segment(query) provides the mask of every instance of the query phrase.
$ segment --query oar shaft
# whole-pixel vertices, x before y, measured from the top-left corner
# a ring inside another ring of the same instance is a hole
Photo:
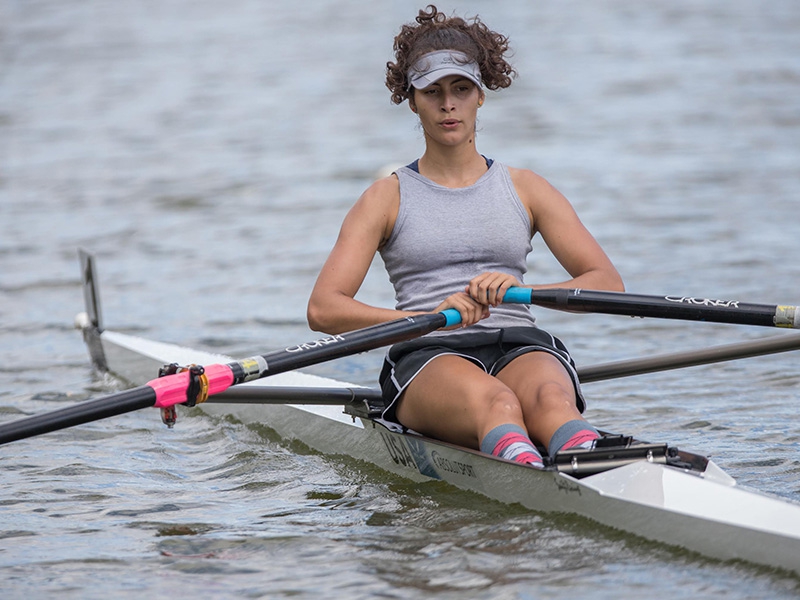
[[[30,437],[35,436],[105,418],[115,416],[136,410],[153,406],[156,398],[155,390],[147,385],[124,391],[113,395],[113,402],[109,402],[109,397],[102,398],[77,404],[61,409],[10,422],[0,426],[0,444],[11,442]]]
[[[266,385],[250,386],[245,386],[236,387],[209,398],[207,403],[280,404],[341,405],[359,401],[382,401],[381,389],[361,387],[295,387]]]
[[[791,328],[800,328],[800,308],[796,306],[758,304],[733,301],[705,299],[686,296],[660,296],[576,289],[533,289],[516,287],[508,290],[504,297],[504,302],[531,304],[548,308],[572,312],[585,312],[685,320]]]
[[[460,315],[455,309],[447,309],[439,313],[428,313],[400,319],[347,333],[334,335],[311,342],[289,347],[285,349],[228,364],[234,375],[234,384],[261,378],[378,348],[421,336],[441,328],[460,323]]]
[[[577,370],[581,384],[611,379],[716,363],[796,350],[800,350],[800,334],[785,333],[760,340],[756,340],[719,346],[693,351],[659,355],[647,358],[624,360],[580,367]]]

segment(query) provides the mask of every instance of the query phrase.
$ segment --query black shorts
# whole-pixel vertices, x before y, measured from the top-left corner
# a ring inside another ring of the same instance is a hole
[[[560,360],[572,380],[576,395],[576,406],[581,413],[585,410],[586,404],[582,394],[574,363],[565,346],[560,340],[545,331],[534,326],[508,328],[496,331],[466,333],[419,338],[394,345],[387,352],[379,379],[383,397],[388,405],[381,418],[388,427],[406,429],[397,421],[396,414],[397,401],[406,388],[421,370],[436,356],[447,354],[461,356],[471,361],[490,375],[495,375],[517,357],[530,352],[539,351],[548,352]]]

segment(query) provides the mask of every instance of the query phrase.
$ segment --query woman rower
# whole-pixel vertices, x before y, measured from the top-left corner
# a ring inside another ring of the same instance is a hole
[[[370,185],[347,214],[337,240],[318,277],[308,304],[308,320],[312,329],[335,334],[415,314],[454,308],[461,314],[462,326],[390,347],[379,380],[388,406],[382,418],[389,427],[408,430],[541,468],[543,461],[537,443],[552,456],[561,449],[590,445],[599,433],[580,416],[585,407],[572,359],[562,342],[538,327],[526,306],[501,304],[506,289],[522,285],[532,238],[537,232],[572,279],[560,283],[526,286],[624,290],[622,280],[612,263],[578,217],[568,201],[542,177],[528,170],[508,167],[479,154],[475,144],[477,112],[486,99],[484,88],[495,90],[508,87],[515,72],[504,57],[509,40],[480,21],[446,16],[431,5],[420,11],[414,22],[404,25],[394,41],[395,61],[387,64],[386,84],[396,105],[407,99],[424,132],[425,151],[419,159]],[[381,254],[396,294],[396,309],[370,306],[355,299],[376,251]]]

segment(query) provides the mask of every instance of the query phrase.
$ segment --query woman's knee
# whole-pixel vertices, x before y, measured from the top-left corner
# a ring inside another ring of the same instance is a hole
[[[570,411],[577,410],[574,387],[570,386],[566,386],[563,382],[557,381],[541,382],[534,390],[525,397],[525,409],[537,412]]]
[[[522,419],[523,412],[520,400],[511,389],[503,385],[504,386],[498,386],[483,396],[483,409],[495,419],[505,417],[508,422],[516,422]]]

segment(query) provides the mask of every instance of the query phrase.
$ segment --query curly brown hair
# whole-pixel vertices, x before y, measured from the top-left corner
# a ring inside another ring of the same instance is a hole
[[[433,5],[428,5],[427,10],[421,9],[414,23],[404,24],[394,40],[394,51],[396,62],[387,62],[386,86],[392,93],[392,103],[399,104],[413,94],[409,84],[408,72],[412,65],[423,55],[436,50],[453,50],[462,52],[479,65],[483,84],[488,89],[495,90],[508,87],[516,73],[503,56],[509,47],[508,38],[501,34],[490,30],[477,16],[467,20],[455,16],[448,17]]]

